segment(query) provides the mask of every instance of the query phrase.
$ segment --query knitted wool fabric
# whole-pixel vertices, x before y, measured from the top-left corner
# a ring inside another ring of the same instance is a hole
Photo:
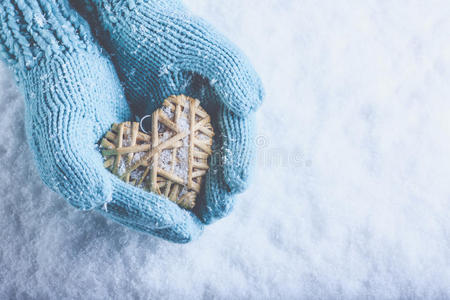
[[[111,54],[119,76],[124,85],[126,95],[134,110],[142,115],[149,114],[159,107],[164,99],[171,95],[185,94],[192,97],[203,100],[201,104],[211,115],[215,129],[218,134],[215,138],[216,153],[213,157],[213,166],[207,176],[203,201],[200,200],[197,212],[204,222],[210,223],[228,214],[234,204],[234,195],[245,190],[248,185],[255,155],[253,139],[254,133],[254,120],[253,113],[260,105],[263,95],[263,89],[259,78],[244,55],[229,41],[200,19],[190,14],[179,1],[171,0],[158,1],[154,0],[71,0],[71,2],[88,21],[104,47]]]
[[[246,57],[230,41],[201,19],[191,14],[178,0],[69,0],[86,18],[109,53],[113,54],[120,78],[124,81],[127,98],[133,105],[142,109],[148,103],[148,99],[156,98],[160,100],[150,104],[151,112],[159,107],[163,99],[167,98],[174,89],[180,89],[176,77],[183,71],[198,74],[210,80],[222,103],[237,115],[244,116],[258,108],[262,101],[263,89],[259,78]]]
[[[234,194],[246,188],[254,156],[252,112],[260,105],[263,93],[259,79],[244,56],[228,41],[199,19],[190,16],[178,1],[135,1],[130,0],[112,1],[73,1],[100,35],[103,45],[114,59],[115,67],[92,40],[90,27],[65,1],[45,0],[7,0],[0,3],[0,55],[14,70],[25,92],[27,137],[43,181],[79,209],[97,209],[108,217],[125,225],[176,242],[188,242],[200,234],[203,226],[197,216],[205,223],[209,223],[228,214],[234,203]],[[141,115],[151,113],[168,95],[181,93],[209,101],[202,103],[213,119],[216,132],[214,157],[219,158],[207,174],[204,191],[194,214],[181,209],[166,199],[137,189],[117,179],[103,168],[100,154],[95,147],[96,143],[113,122],[121,122],[132,118],[116,73],[124,83],[127,98],[131,102],[133,110]]]
[[[138,230],[153,234],[175,242],[187,242],[197,237],[202,231],[203,226],[200,221],[194,214],[179,208],[176,204],[154,194],[147,193],[121,181],[106,170],[96,144],[113,122],[120,122],[131,119],[131,115],[114,67],[108,58],[103,55],[92,39],[88,24],[63,1],[39,0],[3,0],[0,4],[0,56],[13,68],[24,91],[26,104],[25,125],[28,142],[31,148],[41,177],[46,184],[68,200],[73,205],[82,210],[96,209],[111,219]]]

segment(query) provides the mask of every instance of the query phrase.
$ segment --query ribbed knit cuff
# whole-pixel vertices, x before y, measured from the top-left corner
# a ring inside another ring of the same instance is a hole
[[[93,45],[90,30],[88,24],[73,10],[69,6],[66,1],[52,0],[2,0],[0,4],[0,56],[4,60],[17,71],[20,71],[32,68],[44,56],[49,57],[55,54],[74,51],[78,49],[88,50]]]

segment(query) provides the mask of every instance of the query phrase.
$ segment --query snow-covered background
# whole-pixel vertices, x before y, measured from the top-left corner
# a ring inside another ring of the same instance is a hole
[[[3,64],[0,68],[0,298],[91,298],[95,299],[156,298],[270,298],[450,298],[450,5],[448,1],[226,0],[188,0],[187,4],[234,40],[248,55],[263,79],[267,93],[266,101],[258,115],[258,173],[251,188],[239,198],[233,215],[207,228],[200,240],[187,245],[178,245],[138,233],[106,220],[97,214],[78,212],[44,186],[37,174],[24,138],[23,101],[11,75]]]

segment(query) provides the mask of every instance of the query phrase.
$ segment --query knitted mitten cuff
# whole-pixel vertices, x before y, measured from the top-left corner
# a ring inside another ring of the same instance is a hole
[[[0,5],[0,57],[16,70],[20,72],[34,67],[42,58],[77,50],[85,50],[89,51],[93,44],[91,34],[87,23],[76,13],[71,10],[67,2],[63,0],[1,0]]]

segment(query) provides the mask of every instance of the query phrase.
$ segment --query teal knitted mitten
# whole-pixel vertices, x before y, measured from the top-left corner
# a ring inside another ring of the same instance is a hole
[[[149,114],[160,106],[165,98],[173,94],[185,94],[202,100],[201,104],[211,115],[217,135],[214,142],[216,151],[211,162],[211,168],[206,178],[205,191],[196,212],[205,223],[210,223],[228,214],[233,206],[235,194],[241,192],[247,187],[255,154],[253,141],[254,131],[254,121],[253,112],[260,106],[263,96],[263,89],[259,78],[244,55],[229,41],[200,19],[190,14],[178,0],[70,0],[72,4],[88,21],[104,47],[111,56],[124,87],[126,96],[130,103],[133,111],[140,115]]]
[[[0,55],[12,67],[24,91],[26,104],[25,123],[27,138],[32,150],[41,177],[46,184],[68,200],[73,206],[84,210],[97,209],[110,218],[132,228],[156,235],[175,242],[187,242],[195,238],[201,233],[203,226],[198,218],[192,213],[182,209],[170,201],[156,195],[145,192],[121,181],[104,168],[102,157],[96,146],[101,137],[108,131],[112,123],[130,120],[131,114],[113,65],[108,58],[103,55],[97,45],[93,42],[88,24],[64,1],[44,0],[2,0],[0,4]]]

